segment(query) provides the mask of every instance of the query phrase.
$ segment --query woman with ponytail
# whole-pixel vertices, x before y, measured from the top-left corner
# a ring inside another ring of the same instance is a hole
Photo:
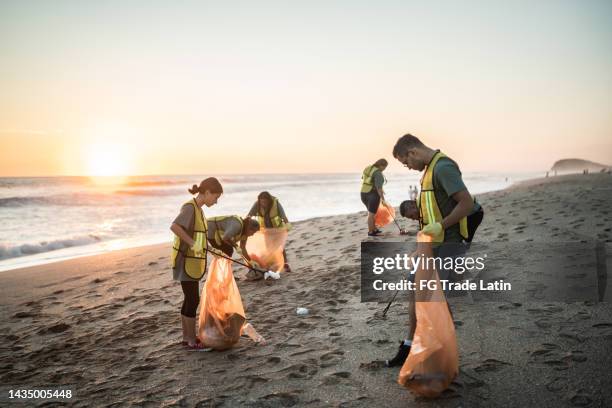
[[[172,251],[171,262],[174,280],[181,281],[184,298],[181,309],[181,320],[183,332],[183,344],[192,349],[199,349],[204,348],[196,336],[195,319],[197,307],[200,301],[199,290],[199,280],[205,275],[207,262],[207,236],[208,228],[206,219],[202,209],[203,205],[210,207],[215,204],[223,192],[220,182],[213,176],[202,181],[199,186],[194,184],[188,191],[195,197],[184,203],[179,214],[173,222],[170,228],[175,235]]]

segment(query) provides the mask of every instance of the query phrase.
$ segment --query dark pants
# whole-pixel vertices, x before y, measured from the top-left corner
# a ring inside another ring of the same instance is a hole
[[[198,305],[200,301],[199,290],[199,281],[181,281],[181,284],[184,295],[184,298],[181,310],[181,314],[186,317],[195,318]]]

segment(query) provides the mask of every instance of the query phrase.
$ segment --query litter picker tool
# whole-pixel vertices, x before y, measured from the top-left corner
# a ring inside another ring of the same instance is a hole
[[[383,319],[386,315],[390,307],[394,301],[396,297],[399,292],[397,289],[395,293],[384,309],[382,313],[382,314]]]
[[[227,259],[235,263],[245,267],[249,269],[252,269],[258,272],[263,273],[265,274],[267,271],[262,270],[258,268],[252,267],[252,266],[227,256],[223,254],[218,250],[210,250],[215,256],[219,256],[219,257]]]
[[[408,233],[408,232],[401,228],[399,224],[396,219],[392,213],[390,213],[391,216],[395,224],[398,228],[400,233],[400,235],[407,235]]]

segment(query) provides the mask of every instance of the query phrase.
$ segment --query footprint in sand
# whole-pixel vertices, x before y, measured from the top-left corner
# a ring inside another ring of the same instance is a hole
[[[257,399],[255,405],[260,406],[281,407],[285,407],[294,406],[300,402],[298,395],[302,390],[294,390],[289,392],[278,392],[266,395]]]
[[[380,360],[376,360],[366,363],[361,363],[359,367],[361,369],[371,371],[376,371],[386,367],[385,362]]]
[[[321,385],[334,385],[338,384],[343,380],[341,379],[346,379],[350,378],[351,374],[352,373],[348,372],[344,371],[345,372],[338,372],[330,374],[324,377],[323,381],[322,381]]]
[[[587,406],[591,405],[593,401],[591,397],[586,393],[586,390],[581,389],[576,392],[570,399],[570,403],[575,406]]]
[[[23,312],[18,312],[13,315],[13,318],[20,318],[18,319],[25,318],[29,318],[34,317],[37,315],[30,312],[26,312],[22,311]]]
[[[485,359],[485,360],[475,367],[474,366],[474,371],[479,372],[493,372],[498,371],[511,364],[506,362],[495,359]]]
[[[329,367],[337,364],[340,362],[340,358],[344,355],[344,351],[337,350],[335,351],[329,352],[322,355],[319,358],[321,361],[320,367],[325,368],[325,367]]]
[[[512,303],[501,305],[498,307],[500,310],[512,310],[522,306],[522,304],[521,303],[513,302],[515,303]]]
[[[549,391],[554,392],[558,392],[566,389],[567,387],[567,379],[559,377],[556,377],[546,384],[546,387]]]
[[[65,323],[57,323],[57,324],[49,326],[43,328],[38,331],[38,334],[54,334],[61,333],[69,329],[71,326]]]
[[[263,377],[259,375],[247,375],[238,377],[231,382],[231,386],[226,389],[236,391],[242,391],[246,389],[250,390],[260,385],[269,381],[268,379]]]

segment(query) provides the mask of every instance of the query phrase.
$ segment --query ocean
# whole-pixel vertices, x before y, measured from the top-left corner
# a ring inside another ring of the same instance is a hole
[[[172,241],[173,236],[169,228],[181,205],[191,197],[187,190],[192,184],[198,184],[205,177],[196,175],[176,175],[172,176],[139,176],[113,179],[77,177],[0,178],[0,272],[8,270],[119,249]],[[361,174],[353,173],[329,174],[218,175],[225,190],[217,205],[204,209],[206,216],[238,214],[246,215],[260,192],[265,190],[279,198],[291,222],[317,217],[365,211],[359,195]],[[534,173],[506,174],[482,173],[464,173],[464,181],[472,194],[477,195],[484,192],[502,189],[518,181],[543,175]],[[419,173],[407,172],[386,174],[387,182],[384,187],[388,201],[395,206],[409,197],[409,185],[418,185]]]

